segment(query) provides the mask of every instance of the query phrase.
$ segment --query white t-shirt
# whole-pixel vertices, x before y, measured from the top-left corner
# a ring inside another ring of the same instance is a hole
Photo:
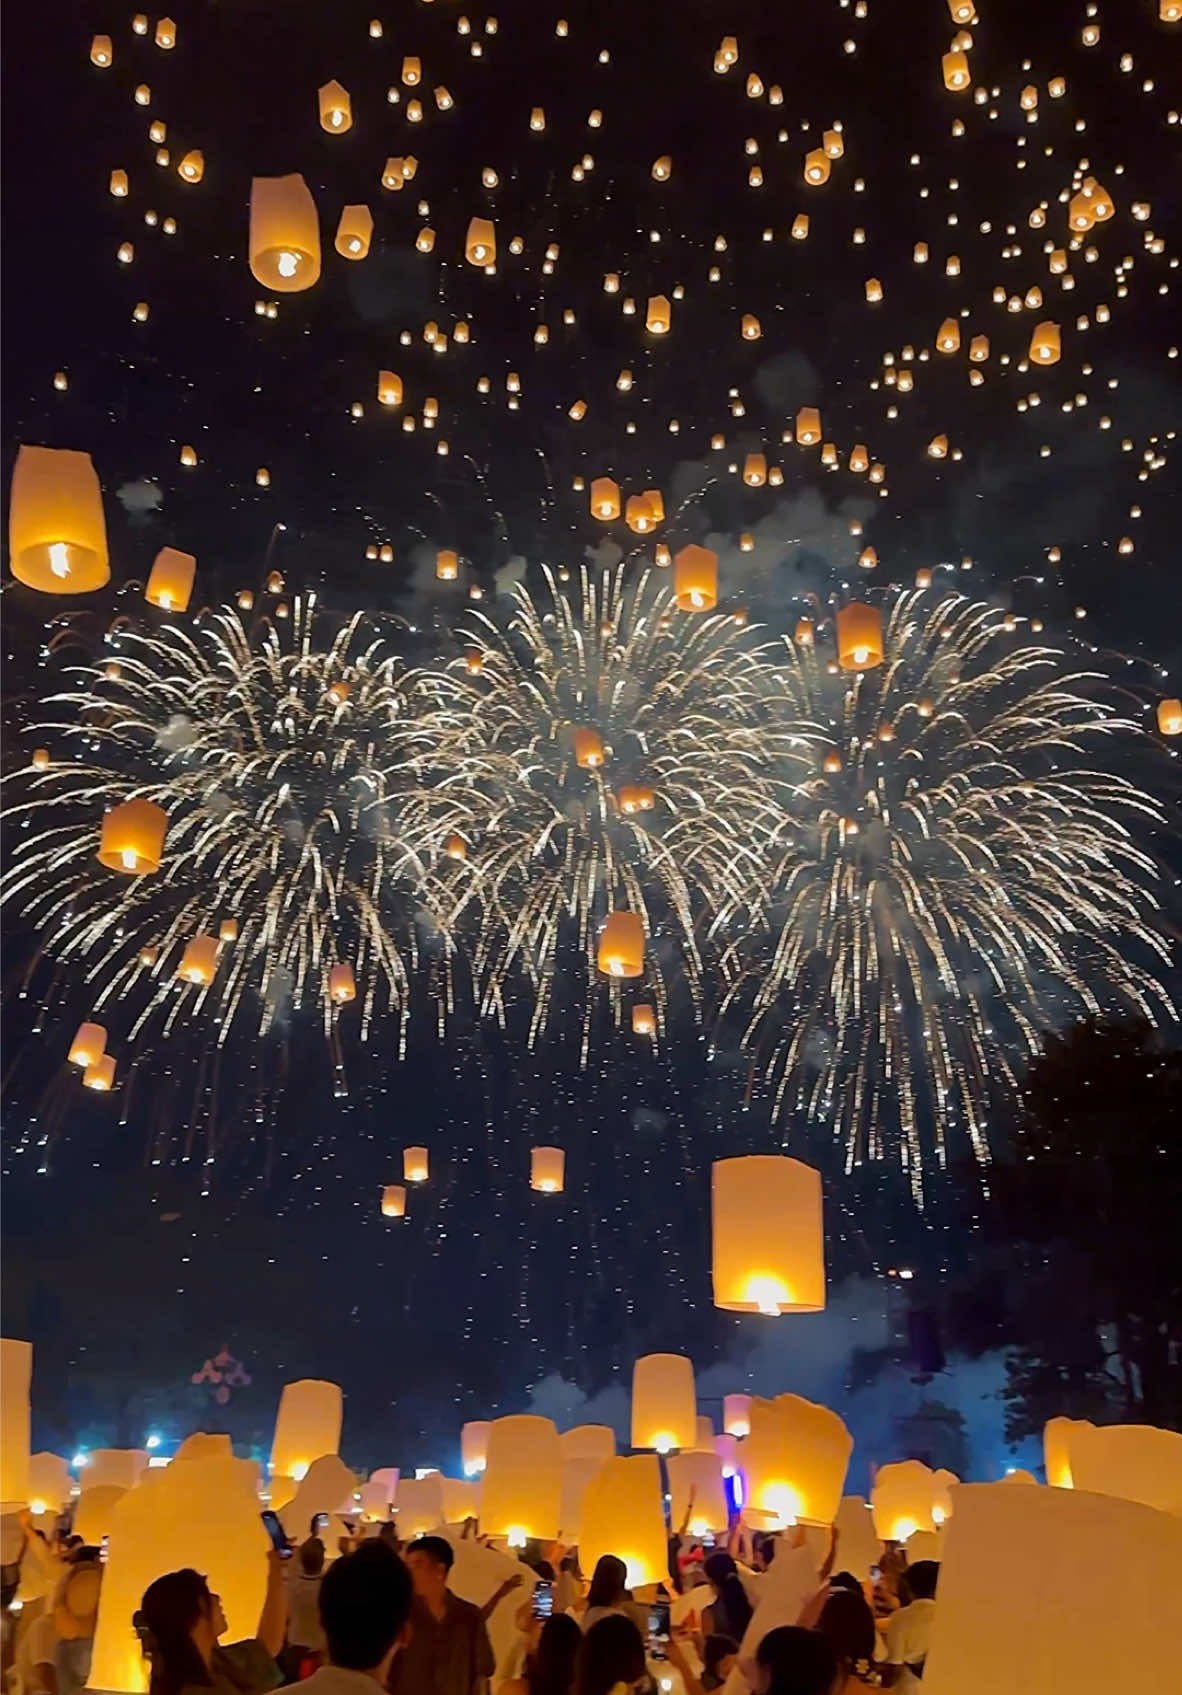
[[[888,1623],[886,1633],[886,1663],[905,1668],[894,1687],[911,1695],[919,1695],[923,1687],[922,1681],[914,1677],[906,1668],[910,1665],[924,1662],[928,1651],[936,1603],[934,1599],[917,1599],[893,1614]]]
[[[16,1665],[23,1695],[32,1695],[45,1689],[45,1684],[36,1676],[35,1669],[39,1664],[55,1668],[55,1660],[57,1637],[51,1611],[46,1611],[36,1618],[21,1635],[16,1654]]]

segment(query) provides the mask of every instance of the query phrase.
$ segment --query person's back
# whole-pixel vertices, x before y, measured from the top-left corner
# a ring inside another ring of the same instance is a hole
[[[781,1626],[767,1633],[757,1647],[754,1686],[757,1695],[832,1695],[838,1675],[837,1658],[828,1639],[816,1631],[794,1626]]]
[[[594,1570],[588,1592],[586,1608],[581,1621],[585,1633],[603,1619],[616,1614],[628,1616],[641,1631],[646,1621],[644,1613],[632,1599],[626,1587],[627,1569],[625,1563],[614,1555],[606,1554],[600,1557]]]
[[[400,1557],[378,1539],[367,1541],[351,1556],[336,1561],[320,1583],[320,1612],[328,1661],[301,1684],[301,1695],[362,1695],[386,1684],[391,1665],[406,1642],[412,1595],[411,1579]]]
[[[295,1559],[291,1561],[288,1579],[288,1616],[286,1668],[289,1681],[299,1680],[301,1668],[311,1656],[320,1656],[325,1650],[325,1639],[320,1617],[320,1595],[325,1566],[324,1544],[318,1536],[311,1536],[300,1546]]]
[[[886,1630],[886,1664],[890,1669],[891,1687],[908,1695],[919,1695],[934,1617],[939,1565],[933,1561],[920,1561],[906,1569],[900,1580],[900,1598],[904,1604],[892,1616]]]
[[[405,1554],[414,1589],[411,1617],[411,1637],[407,1648],[393,1663],[389,1680],[390,1695],[481,1695],[495,1669],[495,1658],[480,1608],[455,1596],[446,1584],[454,1557],[449,1543],[442,1537],[424,1536],[409,1544]]]

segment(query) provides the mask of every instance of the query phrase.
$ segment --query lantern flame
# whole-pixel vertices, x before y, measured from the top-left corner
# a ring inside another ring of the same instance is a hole
[[[56,542],[49,545],[49,553],[50,569],[55,576],[63,579],[68,576],[70,570],[68,545],[63,542]]]
[[[289,251],[281,251],[278,256],[276,266],[279,275],[285,278],[289,278],[295,275],[299,265],[299,256]]]

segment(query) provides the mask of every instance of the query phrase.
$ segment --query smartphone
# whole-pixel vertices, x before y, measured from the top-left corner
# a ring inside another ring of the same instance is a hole
[[[273,1548],[283,1560],[291,1558],[291,1549],[277,1515],[273,1510],[267,1509],[260,1513],[261,1522],[271,1541]]]
[[[545,1620],[551,1618],[553,1611],[553,1585],[547,1581],[539,1581],[534,1588],[531,1599],[531,1617],[536,1620]]]
[[[330,1520],[330,1515],[324,1511],[315,1515],[313,1520],[315,1532],[319,1534],[328,1528]]]
[[[650,1602],[648,1613],[648,1643],[651,1656],[660,1659],[665,1657],[664,1646],[670,1639],[670,1602],[666,1600]]]

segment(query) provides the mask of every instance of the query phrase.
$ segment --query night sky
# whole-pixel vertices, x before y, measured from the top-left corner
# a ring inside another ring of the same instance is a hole
[[[1148,0],[1122,7],[984,0],[969,50],[971,89],[948,92],[940,68],[958,27],[944,2],[811,6],[509,3],[461,18],[458,2],[177,1],[172,51],[93,0],[51,1],[7,18],[5,480],[21,442],[89,451],[104,489],[113,578],[97,595],[54,603],[5,577],[5,770],[27,766],[42,700],[62,686],[63,667],[100,657],[112,618],[144,619],[143,580],[163,545],[198,556],[191,617],[282,571],[288,597],[315,592],[329,624],[364,608],[418,665],[455,657],[454,625],[475,589],[496,616],[511,584],[553,566],[652,554],[653,540],[593,522],[578,477],[663,492],[671,546],[706,541],[719,555],[720,604],[782,634],[829,602],[911,583],[920,569],[1045,629],[1120,688],[1144,734],[1108,757],[1166,809],[1147,846],[1176,884],[1177,768],[1153,725],[1157,700],[1182,691],[1178,585],[1178,185],[1182,94],[1178,33]],[[195,1021],[149,1043],[129,1087],[87,1096],[64,1057],[90,991],[12,907],[4,924],[7,1331],[36,1342],[35,1443],[139,1442],[143,1424],[223,1420],[239,1439],[265,1442],[276,1386],[293,1375],[335,1377],[348,1393],[345,1446],[384,1463],[470,1418],[521,1409],[528,1386],[555,1372],[590,1395],[625,1377],[638,1352],[685,1349],[704,1368],[751,1329],[709,1306],[708,1166],[720,1154],[785,1149],[824,1166],[830,1279],[880,1280],[904,1259],[930,1288],[971,1261],[984,1190],[963,1145],[929,1177],[924,1213],[894,1161],[845,1166],[827,1126],[772,1112],[775,1092],[710,993],[702,1021],[676,989],[660,1043],[639,1043],[597,1004],[582,1065],[575,989],[559,994],[555,1029],[531,1050],[526,995],[511,995],[502,1028],[462,986],[444,1036],[416,1000],[403,1062],[388,1030],[348,1038],[334,1067],[316,1019],[294,1011],[266,1039],[235,1035],[216,1051]],[[320,210],[323,275],[309,292],[270,296],[247,266],[251,177],[302,172]],[[199,1404],[187,1378],[225,1342],[255,1377],[228,1410]],[[433,1173],[396,1225],[378,1214],[379,1186],[400,1179],[401,1148],[423,1142]],[[1074,175],[1099,178],[1116,207],[1072,248],[1065,203]],[[349,264],[331,246],[341,206],[362,201],[375,218],[370,255]],[[567,1150],[565,1194],[529,1192],[529,1147],[555,1141]],[[840,468],[783,437],[802,406],[817,406]],[[349,90],[354,124],[338,137],[319,127],[315,91],[332,78]],[[464,233],[472,216],[496,220],[496,276],[464,263]],[[1062,360],[1044,371],[1022,368],[1032,328],[1045,319],[1062,326]],[[802,157],[838,125],[844,149],[821,188],[802,181]],[[781,485],[747,488],[737,471],[758,450],[784,471]],[[413,153],[419,171],[399,192],[379,186],[385,160]],[[644,334],[645,303],[671,296],[671,333]],[[404,405],[377,404],[380,369],[402,376]],[[459,583],[435,581],[436,549],[461,555]],[[192,147],[205,156],[201,182],[185,185],[175,166]],[[847,469],[856,443],[884,470],[880,482]],[[932,349],[949,315],[964,343],[953,356]],[[713,70],[722,35],[738,38],[738,64]],[[95,33],[112,36],[113,65],[89,62]],[[50,654],[48,620],[66,611],[69,629]],[[1047,263],[1049,247],[1071,250],[1067,278]],[[428,321],[450,337],[442,356],[423,337]],[[421,85],[401,81],[405,56],[421,59]],[[991,342],[980,366],[966,356],[976,334]],[[165,122],[166,165],[147,131]],[[1004,1153],[1005,1090],[993,1117]]]

